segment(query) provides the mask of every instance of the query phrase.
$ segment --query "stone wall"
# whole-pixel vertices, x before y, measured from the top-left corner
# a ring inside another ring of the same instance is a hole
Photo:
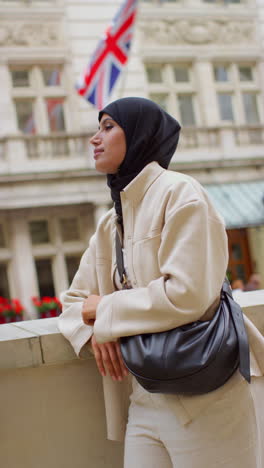
[[[77,359],[70,345],[58,331],[56,318],[21,322],[0,326],[0,412],[1,418],[0,441],[1,467],[9,468],[122,468],[123,444],[106,440],[105,418],[101,379],[92,356],[87,347],[82,360]],[[264,290],[245,293],[239,299],[244,311],[264,335]]]

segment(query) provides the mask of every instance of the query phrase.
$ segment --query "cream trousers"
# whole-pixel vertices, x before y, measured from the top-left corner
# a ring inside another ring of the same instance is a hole
[[[264,441],[260,429],[263,430],[263,405],[261,400],[261,416],[257,421],[256,412],[257,399],[264,400],[264,381],[262,377],[254,380],[250,386],[243,380],[233,389],[229,391],[220,399],[193,421],[185,426],[179,424],[175,413],[171,408],[163,395],[147,393],[134,379],[125,443],[125,468],[264,468],[264,462],[260,452]],[[257,390],[253,388],[258,379],[258,386]]]

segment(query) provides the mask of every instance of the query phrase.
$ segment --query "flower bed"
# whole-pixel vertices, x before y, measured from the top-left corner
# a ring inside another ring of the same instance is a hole
[[[0,296],[0,324],[10,323],[11,322],[15,322],[23,320],[23,315],[24,309],[19,300],[18,299],[14,299],[10,300]]]
[[[61,304],[57,297],[43,297],[41,298],[33,297],[32,300],[38,314],[38,318],[46,318],[55,317],[61,314]]]

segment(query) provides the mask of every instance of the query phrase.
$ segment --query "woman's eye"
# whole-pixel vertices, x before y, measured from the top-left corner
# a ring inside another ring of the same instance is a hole
[[[113,126],[111,125],[109,125],[104,128],[107,130],[109,130],[113,128]]]

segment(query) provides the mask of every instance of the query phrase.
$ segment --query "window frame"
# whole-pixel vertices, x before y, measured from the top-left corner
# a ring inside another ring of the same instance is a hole
[[[33,112],[36,130],[35,134],[44,134],[65,133],[71,129],[71,119],[69,109],[69,99],[67,91],[66,72],[66,65],[60,61],[54,63],[52,60],[50,63],[17,65],[13,63],[9,64],[10,86],[16,119],[17,131],[23,134],[28,134],[19,128],[18,116],[16,106],[16,102],[24,100],[29,100],[33,101]],[[46,100],[49,99],[63,99],[63,113],[65,129],[60,131],[54,132],[50,131],[48,113],[47,115]],[[60,85],[56,86],[51,86],[45,85],[44,77],[42,75],[42,68],[54,68],[58,67],[60,71]],[[29,70],[29,87],[14,87],[12,80],[12,70]]]
[[[216,95],[223,93],[232,94],[232,101],[234,120],[221,120],[220,108],[217,100],[217,104],[218,118],[220,123],[228,122],[231,125],[239,125],[254,126],[263,124],[264,118],[264,113],[261,106],[261,88],[259,82],[258,64],[255,62],[246,61],[246,62],[237,60],[237,62],[224,61],[218,62],[212,62],[212,67],[213,71],[212,73],[214,86]],[[251,124],[247,122],[243,100],[243,93],[251,93],[256,95],[257,109],[259,120],[259,122]],[[214,71],[214,67],[218,65],[222,65],[227,67],[229,71],[229,80],[224,82],[216,81]],[[240,80],[240,75],[239,68],[241,67],[247,67],[251,69],[252,73],[252,81],[244,81]]]
[[[195,123],[194,125],[183,125],[186,127],[196,127],[201,125],[201,117],[198,104],[199,98],[197,86],[194,77],[194,65],[192,61],[180,61],[160,62],[156,62],[145,62],[145,70],[148,89],[148,94],[149,98],[155,100],[154,95],[164,95],[167,101],[167,105],[166,108],[170,114],[174,116],[177,120],[181,121],[180,109],[178,97],[180,95],[190,95],[192,99],[192,104]],[[147,68],[152,66],[153,67],[161,67],[161,72],[162,80],[159,84],[148,81]],[[175,76],[173,67],[184,68],[188,70],[189,81],[183,82],[177,82]]]

